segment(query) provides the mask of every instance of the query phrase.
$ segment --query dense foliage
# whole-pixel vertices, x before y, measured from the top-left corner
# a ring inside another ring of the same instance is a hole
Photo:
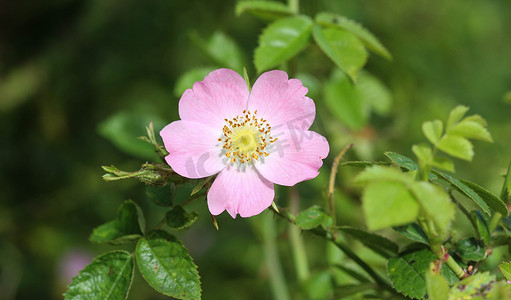
[[[507,217],[511,176],[509,172],[509,104],[511,49],[506,30],[511,24],[511,5],[504,1],[430,3],[422,0],[414,3],[331,1],[207,1],[49,1],[42,3],[0,3],[0,119],[3,136],[0,201],[0,286],[4,299],[80,297],[85,295],[99,299],[159,299],[161,293],[178,299],[345,298],[358,299],[365,296],[439,299],[484,296],[503,300],[510,292],[504,278],[510,279],[509,246],[511,226]],[[177,102],[184,90],[213,70],[222,67],[234,69],[252,82],[263,71],[280,68],[304,83],[318,110],[313,129],[327,137],[331,150],[318,178],[290,188],[279,187],[273,207],[257,217],[232,219],[225,213],[212,219],[203,200],[213,179],[191,180],[176,175],[162,159],[166,154],[157,132],[177,116]]]

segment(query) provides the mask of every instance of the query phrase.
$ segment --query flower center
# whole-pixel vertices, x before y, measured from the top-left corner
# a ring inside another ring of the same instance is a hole
[[[241,163],[250,162],[252,159],[257,160],[263,156],[267,156],[270,154],[265,150],[268,144],[274,143],[278,138],[271,138],[271,127],[264,118],[257,118],[257,109],[252,115],[250,111],[244,110],[243,115],[230,119],[232,120],[225,119],[226,123],[223,128],[223,137],[218,139],[218,141],[223,142],[223,149],[227,149],[225,155],[233,163],[237,161]]]

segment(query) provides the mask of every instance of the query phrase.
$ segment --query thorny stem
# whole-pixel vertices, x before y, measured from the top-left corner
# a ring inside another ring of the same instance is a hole
[[[329,203],[328,204],[331,216],[332,216],[334,224],[335,227],[336,223],[335,205],[334,196],[334,189],[336,176],[338,168],[340,161],[347,151],[353,147],[353,143],[347,146],[343,149],[340,152],[335,158],[332,166],[330,175],[328,191],[328,199]]]
[[[393,293],[396,293],[389,283],[382,278],[365,262],[345,244],[335,239],[336,231],[332,230],[326,230],[322,228],[316,228],[309,231],[316,235],[325,238],[333,243],[350,258],[361,267],[362,267],[366,272],[380,287]],[[291,214],[286,211],[287,210],[280,209],[280,213],[275,213],[279,216],[291,223],[295,225],[295,217]]]

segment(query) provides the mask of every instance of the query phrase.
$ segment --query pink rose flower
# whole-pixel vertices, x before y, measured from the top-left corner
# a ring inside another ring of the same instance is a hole
[[[327,140],[319,134],[308,130],[315,119],[315,103],[306,96],[307,90],[298,79],[289,79],[285,72],[276,70],[263,73],[257,80],[250,92],[244,79],[237,72],[227,69],[218,69],[206,76],[204,81],[196,82],[192,88],[185,91],[179,102],[179,113],[181,120],[170,123],[160,133],[166,148],[169,153],[165,160],[177,174],[189,178],[201,178],[218,174],[207,195],[207,204],[212,215],[217,215],[226,210],[234,219],[238,213],[242,217],[250,217],[258,214],[270,206],[274,198],[274,184],[292,186],[299,182],[317,177],[324,158],[329,154],[329,146]]]

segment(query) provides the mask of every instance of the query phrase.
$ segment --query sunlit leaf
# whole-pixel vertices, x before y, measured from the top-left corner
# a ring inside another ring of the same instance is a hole
[[[391,59],[392,57],[390,53],[374,35],[361,25],[354,21],[343,16],[342,16],[327,12],[323,12],[316,15],[315,19],[318,24],[326,26],[331,26],[341,28],[354,34],[363,41],[366,47],[378,54],[387,59]]]
[[[423,123],[422,126],[422,130],[427,139],[434,145],[438,144],[439,141],[442,136],[443,130],[443,125],[442,121],[438,120],[433,120],[435,121],[428,121]]]
[[[439,234],[446,233],[455,216],[455,205],[451,202],[447,193],[441,188],[428,182],[414,182],[410,187],[413,194],[420,204],[423,210],[436,226],[435,228],[440,231]]]
[[[200,299],[201,295],[200,281],[196,266],[191,259],[182,243],[173,236],[166,232],[157,230],[148,234],[146,238],[141,239],[138,244],[136,250],[137,265],[145,280],[157,291],[168,296],[179,299]]]
[[[415,221],[419,210],[419,205],[403,183],[391,181],[377,181],[369,184],[364,190],[362,198],[362,207],[367,225],[370,230],[376,230],[388,227],[397,226],[409,223]]]
[[[451,159],[444,157],[435,157],[433,161],[432,162],[432,166],[437,168],[451,172],[455,172],[455,169],[453,161]]]
[[[399,182],[404,184],[408,184],[413,183],[414,179],[406,173],[401,172],[400,168],[381,166],[376,165],[367,168],[356,176],[353,183],[360,184],[367,184],[376,181],[388,181]]]
[[[412,152],[417,156],[418,160],[423,162],[427,164],[431,163],[433,159],[433,154],[431,149],[428,145],[424,144],[419,144],[421,145],[413,145],[412,148]]]
[[[445,278],[441,274],[440,270],[437,270],[439,264],[431,263],[429,269],[426,273],[425,279],[428,297],[427,299],[432,300],[444,300],[448,299],[448,296],[450,288]]]
[[[367,60],[367,53],[363,44],[355,35],[347,31],[340,29],[331,27],[327,28],[323,28],[318,25],[314,25],[313,32],[314,39],[318,45],[329,58],[345,73],[349,76],[351,80],[355,82],[357,78],[358,71],[363,67]]]
[[[491,135],[487,129],[480,124],[472,121],[468,121],[465,119],[459,123],[454,126],[449,130],[449,134],[461,136],[466,138],[482,140],[482,141],[493,142]]]
[[[259,39],[259,44],[255,51],[254,58],[254,63],[258,72],[260,73],[284,62],[299,53],[308,43],[313,23],[308,17],[302,16],[289,17],[276,21],[265,28]]]
[[[282,3],[274,1],[237,1],[235,11],[237,17],[246,12],[258,17],[264,20],[275,20],[284,17],[292,15],[293,13],[288,6]]]
[[[511,281],[511,262],[504,262],[499,265],[499,268],[504,276],[507,280]]]
[[[437,145],[437,148],[452,156],[469,161],[471,161],[474,154],[473,147],[472,143],[464,137],[453,135],[447,134],[449,135],[444,135]]]
[[[469,107],[461,105],[459,105],[453,109],[450,113],[448,119],[446,127],[446,131],[448,131],[456,124],[460,121],[469,109]]]
[[[134,265],[133,256],[129,253],[125,251],[113,251],[101,255],[97,257],[78,274],[73,280],[64,296],[65,299],[75,299],[108,300],[126,299],[133,279]]]
[[[449,295],[449,299],[487,299],[487,295],[491,290],[491,283],[495,281],[495,275],[492,275],[488,272],[479,272],[458,282],[452,287]]]

